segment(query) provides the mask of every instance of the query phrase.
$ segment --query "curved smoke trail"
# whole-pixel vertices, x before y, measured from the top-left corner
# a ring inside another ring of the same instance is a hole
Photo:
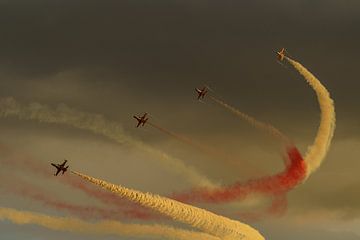
[[[108,205],[110,204],[116,206],[117,210],[113,210],[88,206],[79,206],[52,198],[46,197],[50,194],[45,194],[40,191],[35,191],[34,188],[27,184],[23,183],[15,182],[14,181],[9,190],[13,193],[38,201],[46,206],[69,212],[83,218],[100,219],[120,219],[124,217],[128,217],[145,220],[150,219],[158,219],[162,216],[157,215],[149,210],[127,201],[112,193],[98,190],[99,189],[93,189],[85,184],[77,178],[70,176],[63,178],[56,178],[56,180],[80,190],[90,196],[98,199],[102,202]],[[6,163],[7,166],[16,166],[16,169],[25,170],[40,176],[46,177],[50,177],[48,169],[44,165],[40,164],[32,158],[28,156],[20,156],[10,158],[0,158],[0,161]],[[8,154],[12,152],[9,148],[1,144],[0,145],[0,149]],[[269,210],[265,210],[270,213],[276,213],[278,212],[270,211],[274,207],[270,206]],[[182,200],[180,196],[178,200]]]
[[[255,127],[267,131],[273,136],[280,139],[287,147],[287,159],[290,164],[286,165],[284,171],[271,176],[268,176],[256,179],[252,179],[244,183],[237,182],[228,186],[222,186],[215,188],[211,188],[202,187],[193,189],[192,191],[173,195],[172,198],[173,198],[182,202],[196,202],[219,203],[228,202],[236,200],[242,200],[253,193],[274,194],[282,194],[290,190],[303,181],[306,174],[307,167],[300,153],[296,147],[292,145],[289,138],[279,130],[270,124],[259,121],[233,107],[213,96],[209,96],[212,100],[229,110],[237,116],[243,119]],[[180,136],[177,134],[152,123],[148,123],[153,127],[188,144],[196,146],[190,139]],[[201,146],[197,146],[201,149],[205,149]],[[285,204],[286,200],[281,202]]]
[[[122,219],[126,217],[144,220],[160,218],[146,209],[120,198],[114,194],[87,186],[79,179],[74,176],[67,176],[63,178],[55,178],[61,183],[82,191],[88,195],[95,198],[108,205],[110,204],[116,206],[116,210],[91,206],[82,206],[66,202],[53,197],[49,194],[29,183],[18,178],[13,178],[13,176],[0,176],[0,189],[2,188],[10,193],[31,199],[41,203],[45,206],[68,212],[82,218],[101,219]],[[17,170],[30,171],[30,173],[47,178],[52,177],[49,173],[49,169],[28,156],[14,156],[10,157],[0,157],[0,162],[5,163],[7,167],[16,167]],[[14,154],[13,150],[0,143],[0,152],[4,154]],[[11,185],[1,184],[6,182],[11,182]]]
[[[253,190],[271,192],[275,190],[280,190],[284,187],[292,188],[304,180],[304,178],[316,170],[324,159],[329,149],[330,144],[332,140],[335,128],[335,111],[333,102],[328,91],[315,76],[299,63],[287,57],[286,58],[294,67],[306,80],[314,90],[316,92],[321,111],[321,119],[319,128],[313,145],[309,147],[305,157],[306,164],[298,157],[302,157],[294,147],[295,159],[291,159],[291,153],[289,156],[291,163],[285,172],[268,178],[259,179],[243,184],[236,184],[227,188],[209,191],[203,190],[197,190],[179,197],[186,201],[194,201],[199,200],[217,202],[232,199],[238,196],[245,196]],[[238,116],[244,119],[256,127],[266,130],[283,141],[289,144],[289,139],[277,129],[268,124],[260,122],[250,116],[239,111],[235,108],[212,96],[210,96],[212,100],[231,111]]]
[[[320,123],[316,137],[312,146],[310,146],[305,156],[305,160],[308,166],[308,176],[313,172],[318,169],[325,157],[328,151],[334,134],[335,126],[335,110],[333,102],[328,91],[314,75],[298,62],[287,57],[285,57],[292,66],[301,74],[316,93],[320,108],[321,112],[321,116]]]
[[[105,136],[119,143],[127,142],[152,154],[160,156],[159,160],[161,160],[173,169],[185,175],[192,184],[200,186],[213,187],[218,185],[199,173],[194,169],[185,165],[183,162],[160,151],[156,150],[133,138],[125,134],[120,123],[113,121],[106,120],[102,115],[96,114],[92,114],[78,111],[75,109],[70,108],[63,104],[59,105],[55,110],[50,109],[48,106],[37,103],[31,103],[28,105],[20,105],[13,97],[0,99],[0,116],[7,117],[12,116],[27,120],[35,120],[42,122],[68,125],[79,129],[91,131],[91,132]]]
[[[171,217],[176,220],[189,224],[215,236],[228,239],[236,238],[255,239],[263,239],[263,237],[254,229],[242,223],[222,217],[198,208],[194,207],[169,199],[160,197],[156,195],[146,194],[111,184],[74,172],[76,174],[90,181],[142,205],[156,210],[161,213]],[[317,169],[325,157],[329,148],[333,135],[335,127],[335,112],[332,100],[329,93],[323,85],[305,68],[300,63],[288,58],[287,59],[299,72],[303,76],[316,92],[322,113],[320,125],[314,143],[310,148],[305,158],[309,166],[309,174]],[[31,119],[35,119],[52,123],[61,123],[84,129],[90,130],[98,134],[101,134],[120,142],[117,135],[114,139],[114,132],[108,130],[114,126],[110,124],[110,128],[101,128],[105,126],[101,115],[88,115],[96,118],[86,122],[82,122],[87,116],[80,112],[75,112],[80,116],[71,116],[57,115],[59,112],[52,112],[44,106],[37,104],[32,104],[23,112],[13,108],[9,112],[3,111],[4,104],[1,100],[0,105],[0,114],[5,115],[14,115],[20,118]],[[303,161],[297,161],[296,168],[291,164],[287,168],[293,177],[288,178],[287,175],[278,175],[274,182],[284,188],[280,188],[280,193],[294,184],[294,180],[302,179],[302,175],[306,173],[304,164],[298,164]],[[257,127],[267,129],[274,135],[286,141],[289,140],[278,131],[269,125],[265,125],[238,111],[234,108],[224,103],[217,99],[219,104],[221,104]],[[204,185],[214,185],[204,177],[189,169],[177,162],[174,164],[180,166],[192,177],[192,180],[199,181]],[[10,219],[13,221],[21,222],[21,220],[17,220],[8,215],[15,215],[18,213],[10,209],[0,209],[0,217]],[[256,185],[259,191],[274,193],[274,189],[268,183],[270,179],[265,179],[266,184]],[[215,194],[228,199],[228,191],[223,191]],[[204,196],[204,198],[214,199],[212,197]],[[136,146],[142,146],[142,143],[137,143]],[[43,110],[49,110],[45,113]],[[118,129],[116,125],[114,129]]]
[[[95,133],[104,135],[118,142],[122,142],[126,140],[122,131],[121,127],[118,123],[105,120],[101,115],[96,115],[80,112],[62,105],[61,105],[55,110],[51,110],[46,106],[36,103],[32,103],[27,106],[23,106],[19,104],[12,98],[8,98],[0,100],[0,115],[7,116],[15,116],[21,119],[30,119],[44,122],[66,124],[77,128],[89,130]],[[192,181],[193,182],[197,182],[199,186],[203,186],[207,189],[215,189],[216,195],[223,195],[220,190],[216,192],[217,187],[207,179],[191,169],[185,166],[182,162],[176,161],[171,161],[175,168],[179,168],[186,172]],[[143,144],[131,139],[129,141],[136,145]],[[153,150],[143,145],[142,148],[152,151]],[[265,127],[268,125],[259,125],[261,126]],[[222,191],[226,191],[228,189],[223,189]],[[165,159],[168,157],[164,154]],[[254,121],[258,125],[258,121]],[[273,132],[277,133],[280,131],[275,131]],[[247,119],[252,120],[252,117]]]
[[[128,236],[134,236],[146,238],[158,238],[160,237],[179,240],[187,240],[191,239],[206,240],[220,240],[220,239],[205,233],[184,230],[162,225],[149,225],[129,224],[125,224],[113,221],[102,221],[95,223],[90,223],[79,219],[73,218],[56,217],[27,211],[21,211],[9,208],[0,208],[0,220],[8,220],[16,224],[22,225],[25,224],[34,224],[53,230],[89,234],[109,235]]]
[[[2,177],[0,183],[7,182],[11,182],[11,184],[0,184],[0,189],[3,190],[7,193],[17,195],[23,198],[27,198],[38,202],[44,206],[52,208],[57,210],[66,212],[79,217],[83,219],[105,219],[120,220],[126,217],[146,219],[147,215],[141,215],[140,213],[132,211],[124,211],[119,209],[113,210],[107,208],[103,208],[92,206],[88,206],[78,205],[64,201],[41,189],[25,181],[21,181],[19,178],[13,179],[7,179]]]
[[[189,205],[167,198],[126,188],[122,186],[116,185],[73,171],[71,172],[90,182],[119,195],[120,196],[137,203],[143,206],[154,210],[171,218],[176,221],[182,222],[194,227],[214,236],[224,239],[244,239],[261,240],[265,238],[256,230],[247,225],[231,219],[221,216],[215,214],[206,210]]]
[[[244,183],[238,182],[229,186],[214,189],[198,188],[186,193],[175,194],[174,198],[183,202],[204,202],[219,203],[228,202],[248,197],[251,193],[260,193],[269,195],[282,194],[288,191],[302,182],[306,175],[306,165],[300,153],[296,147],[292,147],[288,149],[287,154],[289,161],[284,171],[274,175],[250,180]]]
[[[228,186],[209,189],[205,187],[196,188],[189,192],[172,195],[173,198],[183,202],[202,202],[219,203],[228,202],[236,200],[241,200],[253,193],[261,193],[270,195],[281,194],[290,190],[303,181],[306,175],[307,167],[300,153],[297,148],[293,146],[289,138],[279,130],[270,124],[259,121],[233,107],[221,100],[211,95],[209,97],[216,103],[230,111],[237,116],[243,119],[255,127],[266,131],[283,142],[286,146],[287,150],[287,157],[288,163],[283,171],[274,175],[250,180],[244,183],[237,182]],[[276,204],[286,203],[286,200],[277,202]]]

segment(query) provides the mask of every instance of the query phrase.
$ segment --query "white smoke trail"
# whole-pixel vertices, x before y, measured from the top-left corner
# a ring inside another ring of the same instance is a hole
[[[159,160],[163,161],[168,167],[181,173],[194,185],[208,187],[214,187],[218,185],[199,173],[194,169],[185,165],[183,162],[164,153],[148,146],[141,142],[136,140],[125,134],[121,125],[119,122],[106,120],[102,115],[83,112],[70,108],[63,104],[60,105],[54,110],[47,106],[35,102],[28,105],[22,105],[13,98],[8,98],[0,99],[0,116],[6,117],[11,116],[27,120],[35,120],[42,122],[68,125],[79,129],[91,131],[93,133],[105,136],[119,143],[129,143],[150,153],[159,156]]]
[[[265,238],[256,230],[249,226],[238,221],[233,220],[193,206],[179,202],[174,200],[149,193],[145,193],[109,183],[74,171],[71,172],[90,182],[119,195],[120,196],[137,203],[143,206],[154,210],[171,218],[176,221],[182,222],[194,227],[214,236],[224,239],[232,239],[261,240]]]
[[[129,224],[120,223],[115,221],[103,221],[94,223],[90,223],[79,219],[66,217],[57,217],[26,211],[21,211],[9,208],[0,208],[0,220],[8,220],[16,224],[35,224],[52,230],[70,232],[89,234],[109,235],[128,236],[133,236],[147,238],[165,238],[177,240],[187,240],[191,239],[202,240],[220,240],[220,239],[205,233],[197,232],[174,228],[169,226],[159,225],[151,225]]]
[[[307,163],[308,169],[307,174],[308,176],[313,172],[317,170],[326,156],[328,151],[334,134],[335,126],[335,110],[333,102],[328,91],[314,75],[298,62],[287,57],[285,57],[294,68],[301,74],[316,93],[320,108],[321,112],[321,116],[320,123],[316,137],[313,144],[309,148],[304,158]]]

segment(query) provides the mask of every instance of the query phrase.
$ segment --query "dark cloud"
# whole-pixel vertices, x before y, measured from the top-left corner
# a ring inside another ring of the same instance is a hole
[[[300,61],[326,85],[335,101],[337,116],[337,126],[334,143],[328,158],[318,172],[290,195],[290,204],[295,209],[325,209],[331,211],[342,211],[352,218],[359,217],[357,170],[359,166],[357,158],[360,129],[358,108],[360,83],[358,79],[360,28],[360,2],[356,0],[342,1],[334,0],[214,1],[131,1],[50,1],[0,0],[0,79],[0,97],[13,96],[23,103],[36,101],[53,106],[62,103],[83,111],[101,113],[110,119],[120,121],[127,133],[171,154],[185,158],[185,162],[216,179],[228,182],[234,179],[251,177],[253,173],[243,166],[243,161],[257,165],[269,172],[274,172],[282,167],[281,159],[275,149],[273,141],[207,100],[205,105],[194,100],[194,87],[207,83],[215,92],[229,103],[262,120],[272,123],[291,137],[304,153],[313,140],[319,120],[318,106],[315,94],[290,66],[283,67],[275,61],[274,50],[284,46],[292,56]],[[217,159],[209,159],[196,155],[196,151],[152,130],[134,130],[132,114],[149,111],[154,121],[172,130],[186,135],[211,146],[217,146],[240,158],[233,162],[224,164]],[[33,125],[10,120],[1,123],[9,131],[21,129],[8,139],[16,139],[23,134],[22,129],[39,130]],[[59,137],[93,139],[97,138],[74,130],[58,128],[59,131],[72,132],[65,136],[55,132],[48,133]],[[33,146],[36,152],[47,142],[45,136],[28,145],[25,141],[18,144]],[[318,238],[333,239],[330,233],[315,233],[305,237]],[[289,231],[289,235],[273,234],[280,239],[295,238]],[[352,235],[345,235],[350,239],[358,239]]]
[[[265,112],[269,111],[284,112],[304,108],[315,112],[313,94],[293,71],[282,68],[275,63],[273,51],[282,46],[287,47],[292,55],[300,59],[324,81],[337,101],[339,115],[347,119],[353,117],[357,112],[350,104],[358,100],[356,74],[358,63],[356,52],[360,35],[358,27],[360,18],[358,1],[349,1],[345,4],[338,1],[289,1],[277,0],[270,3],[258,0],[249,2],[237,1],[184,1],[160,1],[153,3],[142,1],[109,1],[100,4],[96,1],[77,2],[69,1],[37,1],[30,3],[22,1],[2,1],[0,11],[0,27],[2,31],[0,65],[1,73],[5,75],[1,84],[3,94],[15,91],[32,93],[32,87],[27,83],[36,84],[40,78],[47,79],[60,72],[79,71],[82,84],[73,98],[83,95],[86,99],[97,89],[99,95],[119,95],[124,93],[121,89],[126,88],[128,93],[141,95],[145,99],[158,98],[158,102],[172,100],[175,105],[183,101],[182,97],[196,85],[208,83],[221,95],[225,95],[228,101],[235,104],[241,102],[241,107],[246,111]],[[43,95],[55,82],[42,80],[38,85],[44,85]],[[58,84],[70,80],[58,79]],[[112,102],[117,99],[113,97],[107,101]]]

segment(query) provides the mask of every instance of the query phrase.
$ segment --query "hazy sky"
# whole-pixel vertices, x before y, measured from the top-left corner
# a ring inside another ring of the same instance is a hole
[[[317,76],[328,89],[335,102],[337,125],[333,144],[324,164],[306,182],[289,193],[288,212],[282,217],[271,216],[260,222],[248,222],[270,239],[334,239],[351,240],[360,239],[360,180],[358,176],[360,147],[359,79],[360,5],[359,0],[260,0],[174,1],[170,0],[148,1],[92,1],[0,0],[0,98],[11,96],[21,103],[39,102],[53,107],[63,104],[81,111],[101,114],[108,119],[120,122],[127,135],[178,158],[215,181],[229,183],[258,176],[257,172],[273,173],[283,168],[280,148],[269,136],[236,118],[224,109],[207,100],[203,103],[196,101],[194,88],[207,84],[227,102],[263,121],[270,122],[292,138],[303,154],[312,142],[319,122],[319,108],[314,92],[290,65],[281,66],[276,60],[274,51],[285,46],[292,57],[299,61]],[[32,156],[44,164],[69,158],[74,168],[96,176],[142,190],[165,194],[190,187],[189,182],[175,170],[161,164],[155,156],[126,144],[119,144],[98,135],[69,127],[8,118],[0,120],[0,143],[10,147],[21,154]],[[230,161],[207,156],[192,147],[179,142],[148,126],[141,129],[135,129],[132,114],[150,112],[152,120],[161,126],[228,153],[233,157]],[[0,238],[8,240],[39,239],[96,239],[100,238],[53,231],[33,226],[19,226],[0,221]],[[0,206],[64,215],[28,200],[2,193],[0,197]],[[50,181],[32,180],[55,195],[74,202],[98,203],[75,191],[63,188]],[[20,173],[1,164],[0,176]],[[110,237],[102,235],[101,239],[129,239]]]

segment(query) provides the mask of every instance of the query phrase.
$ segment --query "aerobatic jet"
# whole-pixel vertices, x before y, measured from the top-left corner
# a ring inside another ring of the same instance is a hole
[[[149,118],[147,118],[147,113],[144,113],[143,116],[139,116],[139,117],[135,115],[133,116],[138,122],[137,127],[136,125],[137,129],[140,125],[144,126],[146,122],[147,122]]]
[[[196,91],[198,95],[197,99],[199,100],[204,98],[208,91],[207,87],[206,86],[201,89],[195,88]]]
[[[276,52],[278,56],[278,60],[282,61],[284,59],[285,55],[285,48],[282,48],[280,51]]]
[[[57,170],[55,174],[53,175],[56,176],[61,172],[62,172],[62,175],[66,172],[69,166],[64,167],[66,166],[65,165],[67,162],[67,160],[63,160],[65,161],[61,164],[57,164],[51,163],[51,165],[55,167]]]

